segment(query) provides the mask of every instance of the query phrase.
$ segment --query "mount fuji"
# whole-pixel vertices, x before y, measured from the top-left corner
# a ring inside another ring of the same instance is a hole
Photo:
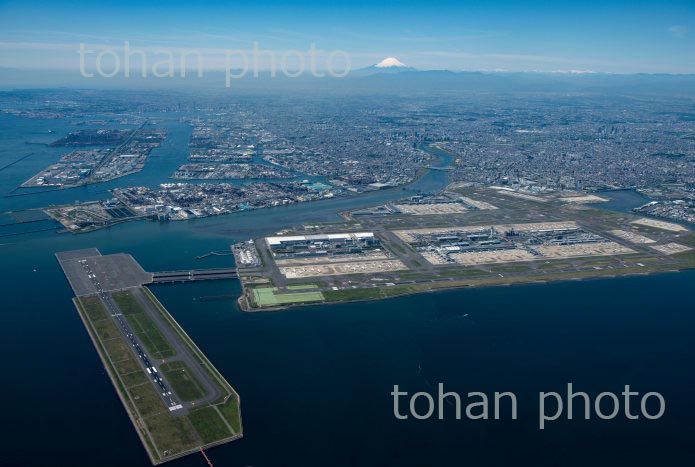
[[[398,73],[408,71],[417,71],[415,68],[408,66],[396,58],[394,57],[387,57],[381,61],[370,66],[356,70],[360,74],[385,73]]]

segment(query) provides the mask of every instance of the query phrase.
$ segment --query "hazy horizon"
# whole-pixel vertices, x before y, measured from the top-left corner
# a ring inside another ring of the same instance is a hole
[[[194,50],[202,55],[207,70],[223,68],[226,50],[250,51],[256,42],[261,49],[280,55],[287,51],[305,51],[313,46],[326,56],[331,50],[348,54],[353,70],[369,66],[387,57],[395,57],[408,66],[424,70],[538,72],[657,73],[695,74],[694,51],[691,31],[695,25],[695,9],[688,1],[658,2],[608,1],[598,5],[574,1],[557,4],[539,1],[520,4],[502,0],[491,4],[443,1],[435,2],[333,2],[329,5],[313,1],[294,3],[275,1],[238,5],[219,2],[191,5],[183,2],[151,3],[145,6],[137,2],[101,2],[96,6],[82,1],[54,3],[40,6],[41,14],[37,14],[37,3],[22,0],[6,2],[0,7],[0,67],[28,70],[79,70],[79,44],[95,52],[108,49],[121,50],[125,42],[146,53],[151,61],[164,50],[174,54]]]

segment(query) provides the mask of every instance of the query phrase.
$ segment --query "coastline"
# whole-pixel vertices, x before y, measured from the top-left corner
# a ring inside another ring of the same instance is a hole
[[[519,276],[519,280],[495,281],[486,280],[477,282],[471,282],[439,281],[433,287],[416,290],[400,290],[411,286],[407,284],[379,288],[386,290],[394,290],[400,292],[381,297],[370,297],[330,301],[298,303],[268,307],[249,307],[245,292],[237,299],[237,304],[242,312],[253,313],[276,312],[291,309],[308,307],[317,308],[342,304],[351,304],[365,302],[376,302],[401,297],[430,293],[460,290],[505,287],[518,287],[530,285],[540,285],[575,282],[585,282],[597,280],[608,280],[616,278],[673,274],[695,270],[694,266],[677,269],[651,270],[641,272],[633,271],[617,274],[613,271],[605,271],[609,274],[593,274],[580,277],[547,278],[543,279],[535,278],[526,278]]]

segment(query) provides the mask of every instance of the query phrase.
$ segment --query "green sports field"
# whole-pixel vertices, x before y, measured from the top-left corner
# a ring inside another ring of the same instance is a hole
[[[324,301],[324,296],[320,291],[306,292],[280,293],[276,293],[278,288],[265,287],[263,288],[257,288],[253,290],[255,300],[259,307],[288,304]]]

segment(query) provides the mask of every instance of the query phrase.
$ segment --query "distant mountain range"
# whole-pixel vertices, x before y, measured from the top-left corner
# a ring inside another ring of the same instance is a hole
[[[417,70],[392,56],[368,67],[352,70],[345,78],[317,78],[308,73],[292,80],[280,73],[273,79],[268,72],[261,72],[257,78],[250,73],[242,79],[234,79],[228,93],[238,89],[266,91],[297,89],[313,92],[326,91],[409,94],[420,93],[464,92],[503,93],[525,92],[544,93],[599,93],[617,95],[644,94],[668,95],[692,99],[695,95],[695,75],[659,74],[618,74],[571,71],[560,72],[455,71],[441,70]],[[185,78],[168,79],[142,78],[136,75],[130,78],[116,77],[112,79],[99,78],[89,79],[83,78],[77,70],[48,70],[41,72],[0,67],[0,91],[12,89],[72,87],[101,89],[106,88],[132,89],[136,88],[159,89],[167,88],[224,90],[225,77],[223,71],[205,71],[205,78],[197,78],[193,72]]]

